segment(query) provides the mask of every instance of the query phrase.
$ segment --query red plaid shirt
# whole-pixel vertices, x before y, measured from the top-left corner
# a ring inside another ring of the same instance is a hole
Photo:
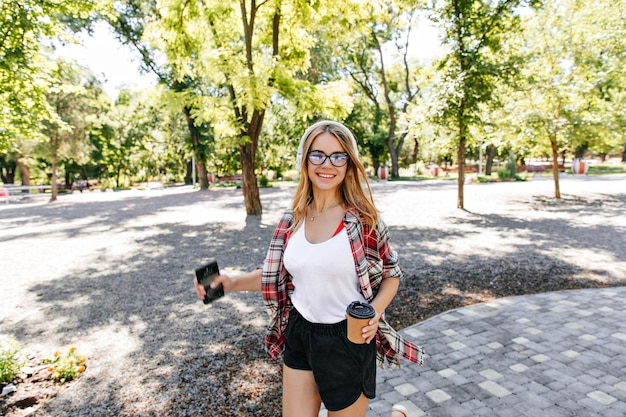
[[[277,226],[270,244],[263,268],[262,279],[262,294],[271,319],[265,338],[265,345],[270,359],[275,362],[284,349],[285,331],[292,306],[290,298],[294,288],[290,274],[286,270],[283,263],[284,250],[290,235],[289,229],[294,221],[291,211],[285,213]],[[402,272],[399,266],[397,253],[390,248],[388,227],[381,219],[376,226],[376,233],[369,233],[370,229],[365,223],[361,224],[355,216],[349,212],[344,216],[344,222],[349,238],[358,277],[363,295],[370,303],[375,298],[383,278],[402,278]],[[383,368],[386,359],[391,366],[399,365],[399,354],[411,361],[423,365],[424,349],[406,340],[400,335],[381,317],[376,337],[377,349],[377,363]]]

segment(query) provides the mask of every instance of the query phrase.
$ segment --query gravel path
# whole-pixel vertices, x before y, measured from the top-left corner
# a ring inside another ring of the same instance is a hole
[[[194,267],[216,257],[224,271],[248,270],[262,263],[273,229],[294,188],[286,186],[262,190],[263,217],[246,217],[240,190],[226,189],[197,192],[185,187],[160,190],[80,193],[64,196],[55,204],[41,203],[0,205],[0,287],[3,291],[0,333],[17,339],[34,356],[48,356],[55,350],[73,343],[89,358],[87,371],[69,390],[37,411],[37,416],[190,416],[199,415],[280,416],[280,368],[266,360],[262,345],[266,315],[259,293],[231,294],[208,307],[197,300],[192,285]],[[561,181],[562,201],[553,200],[553,183],[549,180],[514,183],[470,184],[465,187],[466,211],[456,209],[456,184],[446,181],[378,183],[373,186],[377,204],[390,228],[393,246],[400,254],[406,279],[387,315],[398,329],[455,307],[504,296],[563,289],[626,285],[626,176],[565,178]]]

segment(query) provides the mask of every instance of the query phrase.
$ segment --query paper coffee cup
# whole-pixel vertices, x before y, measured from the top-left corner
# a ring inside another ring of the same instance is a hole
[[[363,327],[367,326],[370,319],[374,317],[376,313],[374,309],[370,304],[354,301],[346,308],[347,318],[347,334],[348,338],[352,343],[359,344],[364,344],[365,342],[362,332]]]

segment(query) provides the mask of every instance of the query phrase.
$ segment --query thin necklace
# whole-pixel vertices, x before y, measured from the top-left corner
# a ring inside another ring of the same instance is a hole
[[[312,223],[315,219],[315,218],[320,216],[330,209],[335,207],[340,205],[339,204],[338,202],[328,206],[321,211],[317,214],[315,215],[311,214],[310,220]]]

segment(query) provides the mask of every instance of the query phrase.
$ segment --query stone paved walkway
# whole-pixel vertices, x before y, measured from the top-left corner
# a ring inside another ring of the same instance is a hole
[[[367,417],[389,416],[392,404],[401,403],[408,407],[411,417],[426,416],[514,416],[545,417],[577,416],[626,417],[626,286],[607,289],[575,290],[506,298],[453,310],[402,330],[405,336],[425,346],[429,355],[424,367],[404,363],[400,369],[378,371],[377,398],[371,402]]]

